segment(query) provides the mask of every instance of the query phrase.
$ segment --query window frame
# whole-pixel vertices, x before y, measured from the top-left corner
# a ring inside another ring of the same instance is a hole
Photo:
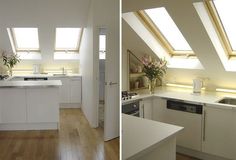
[[[171,57],[181,57],[192,58],[196,58],[196,57],[195,53],[191,50],[192,51],[179,50],[175,50],[162,33],[154,23],[144,10],[139,10],[141,11],[134,12],[134,13],[136,16],[141,22],[145,27],[153,36],[161,45],[167,52]]]
[[[21,49],[18,47],[15,33],[14,28],[8,28],[10,32],[9,32],[12,39],[12,43],[14,43],[11,45],[14,45],[15,52],[40,52],[40,48],[39,37],[39,33],[38,36],[39,49],[29,49],[31,48],[27,49]],[[21,27],[24,28],[36,28],[34,27]]]
[[[55,39],[54,50],[54,54],[56,52],[60,52],[69,53],[70,52],[79,53],[81,43],[82,39],[82,35],[83,35],[84,28],[81,27],[80,36],[78,40],[76,49],[56,49],[56,38],[57,34],[56,36],[56,30],[57,28],[55,30]],[[57,27],[59,28],[63,28],[63,27]],[[65,28],[67,27],[64,27],[64,29]]]
[[[234,58],[235,60],[236,56],[236,51],[233,50],[229,40],[226,32],[224,28],[224,26],[220,18],[217,10],[215,6],[213,1],[211,0],[206,0],[204,3],[204,5],[210,18],[212,23],[214,27],[218,37],[225,51],[226,55],[228,59]]]

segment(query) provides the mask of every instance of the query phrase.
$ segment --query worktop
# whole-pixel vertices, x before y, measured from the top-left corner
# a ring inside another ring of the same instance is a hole
[[[7,81],[8,81],[15,78],[43,78],[56,77],[60,78],[63,77],[81,77],[81,75],[79,74],[25,74],[23,75],[14,75],[8,78]]]
[[[122,159],[135,159],[157,148],[167,141],[170,138],[174,138],[177,133],[183,129],[183,127],[168,124],[150,120],[145,119],[128,115],[124,114],[122,114]],[[168,155],[171,152],[167,152]],[[174,148],[175,149],[175,146],[173,146]]]
[[[0,81],[0,88],[19,88],[36,87],[58,87],[62,85],[62,84],[60,80],[48,80],[46,81]]]
[[[189,102],[199,103],[204,104],[208,104],[221,107],[225,107],[236,108],[236,105],[222,104],[216,102],[218,101],[224,97],[229,97],[236,98],[236,94],[231,93],[217,92],[203,91],[200,93],[193,93],[192,89],[188,89],[176,87],[169,87],[164,86],[160,87],[157,87],[155,90],[154,94],[150,94],[148,90],[143,90],[139,91],[137,96],[134,96],[134,98],[127,100],[122,100],[122,104],[124,104],[137,100],[139,100],[147,98],[157,97],[169,99],[175,99],[184,101]]]

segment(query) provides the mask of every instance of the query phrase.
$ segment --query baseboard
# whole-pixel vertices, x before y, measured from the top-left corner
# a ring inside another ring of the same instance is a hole
[[[176,149],[177,153],[179,153],[184,154],[189,156],[197,158],[203,160],[231,160],[229,159],[228,159],[220,157],[213,155],[208,154],[203,152],[197,151],[190,149],[179,146],[178,145]]]
[[[14,123],[4,124],[0,124],[0,130],[3,131],[7,131],[24,130],[58,130],[59,128],[59,124],[55,122],[52,122],[48,123]]]
[[[81,108],[81,103],[60,103],[60,108]]]

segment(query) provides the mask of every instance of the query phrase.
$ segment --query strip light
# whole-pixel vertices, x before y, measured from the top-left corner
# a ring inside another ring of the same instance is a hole
[[[232,89],[226,89],[220,88],[216,88],[216,91],[222,92],[235,93],[236,93],[236,90]]]
[[[174,87],[178,87],[183,88],[193,89],[193,86],[180,84],[168,83],[167,82],[166,86]],[[201,90],[205,90],[205,87],[202,87]]]

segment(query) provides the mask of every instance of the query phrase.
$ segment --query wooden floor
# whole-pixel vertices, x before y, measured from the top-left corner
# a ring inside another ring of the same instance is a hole
[[[119,140],[118,138],[108,142],[103,143],[103,131],[101,128],[95,129],[90,128],[88,122],[85,118],[80,109],[61,109],[60,114],[60,131],[30,131],[4,132],[0,132],[0,160],[119,160]]]
[[[177,152],[176,159],[177,160],[198,160],[200,159],[193,158],[182,154],[178,154]]]

